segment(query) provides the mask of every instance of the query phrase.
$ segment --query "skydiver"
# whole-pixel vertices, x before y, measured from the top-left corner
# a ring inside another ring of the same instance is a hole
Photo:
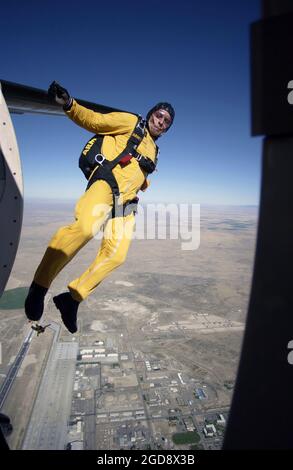
[[[78,104],[63,87],[53,81],[48,90],[49,96],[62,107],[66,115],[75,123],[91,132],[104,136],[101,153],[95,156],[96,163],[90,175],[87,190],[78,201],[75,208],[75,222],[59,229],[52,238],[40,264],[36,271],[25,302],[25,313],[29,320],[38,321],[43,313],[45,296],[53,280],[64,267],[91,238],[105,225],[104,233],[100,248],[95,259],[88,269],[79,277],[70,282],[68,286],[69,291],[61,293],[53,298],[55,305],[60,312],[62,320],[69,332],[73,333],[77,332],[77,313],[80,303],[115,269],[125,261],[135,225],[135,212],[138,190],[146,190],[149,184],[147,176],[155,169],[158,149],[156,142],[158,138],[168,131],[174,120],[175,112],[171,104],[164,102],[156,104],[147,114],[145,122],[141,121],[133,114],[122,112],[112,112],[107,114],[97,113]],[[138,145],[132,144],[140,129],[144,129]],[[124,156],[109,173],[109,169],[118,155],[122,156],[122,151]],[[93,138],[82,152],[86,155]],[[120,211],[116,210],[117,200]],[[127,155],[127,148],[131,150]]]
[[[44,333],[46,328],[50,326],[52,324],[48,324],[44,326],[36,324],[37,325],[32,325],[31,328],[37,332],[37,336],[39,336],[40,333]]]

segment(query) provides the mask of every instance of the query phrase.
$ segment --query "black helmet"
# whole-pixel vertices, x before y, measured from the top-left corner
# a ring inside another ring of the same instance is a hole
[[[152,108],[151,108],[147,114],[146,119],[147,123],[152,113],[160,109],[166,110],[170,115],[171,119],[171,123],[169,127],[172,125],[175,116],[175,112],[174,109],[171,104],[170,104],[166,102],[161,102],[157,104]]]

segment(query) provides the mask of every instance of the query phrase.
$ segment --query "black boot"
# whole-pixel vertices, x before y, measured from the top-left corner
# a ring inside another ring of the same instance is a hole
[[[29,289],[29,291],[25,301],[25,313],[28,319],[32,321],[38,321],[41,317],[43,313],[44,307],[44,299],[48,289],[44,287],[39,285],[33,281]]]
[[[66,292],[52,298],[56,307],[61,313],[61,317],[64,324],[70,333],[74,334],[77,330],[77,313],[79,305],[78,301],[74,300],[70,293],[71,292]]]

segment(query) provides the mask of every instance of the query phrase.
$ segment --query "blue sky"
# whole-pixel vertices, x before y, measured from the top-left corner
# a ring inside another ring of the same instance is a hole
[[[145,194],[140,193],[141,201],[213,204],[258,204],[260,185],[261,138],[251,138],[250,130],[249,25],[260,18],[260,0],[235,1],[197,0],[135,2],[131,0],[104,2],[87,0],[71,3],[52,0],[5,2],[1,7],[0,27],[1,49],[1,71],[0,78],[44,89],[55,79],[68,89],[73,96],[146,115],[147,111],[158,101],[170,101],[176,110],[175,122],[169,132],[158,141],[161,149],[158,171],[151,178],[151,186]],[[78,167],[78,157],[84,144],[91,134],[75,125],[68,118],[34,115],[13,115],[22,160],[26,198],[76,199],[84,192],[85,180]]]

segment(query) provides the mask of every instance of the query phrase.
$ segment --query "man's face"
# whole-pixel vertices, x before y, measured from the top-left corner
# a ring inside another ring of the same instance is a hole
[[[170,116],[169,112],[163,109],[159,109],[151,114],[148,123],[149,130],[151,135],[156,138],[168,130],[172,122],[171,116]]]

